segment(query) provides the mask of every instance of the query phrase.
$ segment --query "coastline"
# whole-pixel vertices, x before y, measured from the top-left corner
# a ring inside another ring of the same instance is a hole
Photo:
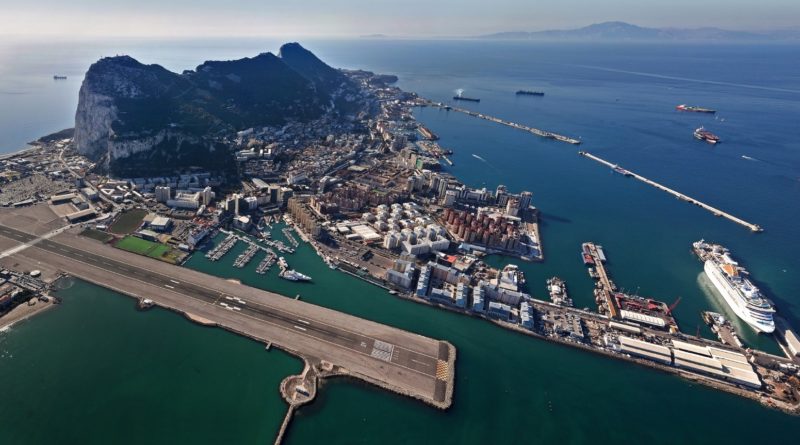
[[[500,327],[513,332],[560,345],[575,348],[608,358],[636,364],[640,366],[657,370],[664,373],[678,376],[690,382],[699,384],[758,402],[762,406],[774,409],[793,416],[800,416],[800,402],[793,405],[775,401],[759,392],[743,388],[738,385],[716,380],[706,376],[686,370],[625,354],[616,353],[589,345],[566,340],[561,338],[547,336],[512,323],[494,319],[482,314],[477,314],[467,310],[432,302],[404,292],[398,292],[392,296],[418,304],[445,310],[477,319],[481,319]],[[376,278],[369,275],[359,275],[339,266],[337,270],[388,291],[393,289],[378,282]],[[296,223],[294,228],[301,237],[308,242],[308,237]],[[606,318],[602,315],[589,312],[585,315],[589,315],[597,320]],[[320,258],[324,258],[314,242],[310,244]],[[554,305],[546,301],[533,299],[535,304],[544,305]]]
[[[16,151],[10,152],[8,153],[0,154],[0,160],[4,160],[12,158],[29,152],[34,151],[40,148],[40,146],[29,144],[24,148],[19,149]]]
[[[4,315],[0,319],[0,332],[7,330],[14,326],[16,324],[29,319],[57,305],[53,297],[50,297],[47,303],[37,300],[33,306],[29,306],[25,303],[21,304]]]

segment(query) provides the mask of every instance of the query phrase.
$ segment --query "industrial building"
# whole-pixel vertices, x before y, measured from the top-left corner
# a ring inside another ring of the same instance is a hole
[[[172,222],[170,218],[161,216],[157,216],[149,223],[149,227],[153,230],[157,232],[166,232],[171,228]]]
[[[624,336],[619,336],[619,348],[621,352],[634,355],[668,365],[672,365],[672,354],[670,348],[664,346],[658,345],[633,338]]]

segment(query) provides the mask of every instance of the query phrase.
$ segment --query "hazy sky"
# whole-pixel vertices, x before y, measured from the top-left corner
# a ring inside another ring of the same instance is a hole
[[[266,36],[349,36],[379,33],[396,36],[466,36],[509,30],[535,30],[578,27],[601,21],[620,20],[646,26],[669,27],[692,27],[711,26],[744,30],[759,30],[797,26],[800,22],[800,0],[390,0],[125,0],[0,0],[0,34],[31,36],[63,35],[84,36]]]

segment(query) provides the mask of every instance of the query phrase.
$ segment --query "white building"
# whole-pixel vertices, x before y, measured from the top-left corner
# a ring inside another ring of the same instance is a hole
[[[197,209],[201,206],[200,199],[201,201],[200,193],[182,192],[178,192],[174,198],[166,201],[167,206],[175,208],[192,209]]]
[[[168,186],[156,186],[155,189],[155,198],[157,202],[167,203],[171,198],[171,188]]]

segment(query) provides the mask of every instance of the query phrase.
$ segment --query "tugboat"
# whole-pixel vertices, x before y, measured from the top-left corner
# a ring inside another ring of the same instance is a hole
[[[680,111],[689,112],[705,113],[712,114],[716,113],[716,110],[694,106],[690,106],[683,104],[680,105],[676,106],[676,110]]]
[[[720,138],[716,135],[709,131],[705,129],[701,126],[694,131],[694,137],[699,140],[704,141],[711,144],[716,144],[720,142]]]

